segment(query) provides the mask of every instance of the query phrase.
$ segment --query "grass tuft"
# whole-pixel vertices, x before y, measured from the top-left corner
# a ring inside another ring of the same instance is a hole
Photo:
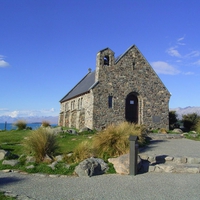
[[[16,121],[13,125],[17,127],[18,130],[21,130],[26,129],[27,124],[26,121],[22,120],[17,120],[19,121]]]
[[[56,138],[57,137],[53,134],[48,132],[48,130],[44,128],[40,128],[31,132],[31,134],[24,140],[24,144],[25,148],[27,151],[35,156],[37,162],[42,162],[47,154],[49,157],[55,156],[54,155],[59,148]]]

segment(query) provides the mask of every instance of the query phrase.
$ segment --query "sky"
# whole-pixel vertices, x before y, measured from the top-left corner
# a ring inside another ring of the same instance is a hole
[[[156,72],[171,94],[169,105],[170,108],[193,106],[200,106],[200,94],[199,90],[200,82],[200,13],[199,15],[200,4],[200,0],[103,0],[99,1],[95,0],[18,0],[0,0],[0,116],[7,115],[14,117],[39,116],[55,116],[59,115],[60,109],[60,105],[59,101],[88,73],[88,67],[95,71],[96,59],[96,54],[101,50],[108,47],[114,51],[116,57],[123,53],[131,46],[135,44]]]

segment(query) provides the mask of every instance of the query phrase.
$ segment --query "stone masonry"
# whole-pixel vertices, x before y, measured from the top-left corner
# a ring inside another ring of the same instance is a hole
[[[170,94],[158,76],[150,65],[135,45],[133,45],[123,54],[117,58],[114,57],[114,52],[108,48],[98,52],[96,60],[95,80],[92,86],[88,89],[87,93],[77,95],[76,97],[65,100],[65,99],[60,100],[61,106],[61,111],[59,121],[59,125],[79,128],[87,127],[91,129],[101,129],[112,123],[116,123],[128,120],[126,114],[128,108],[126,100],[130,94],[137,101],[130,101],[133,103],[137,102],[136,113],[137,123],[146,125],[147,128],[152,129],[163,128],[168,129],[169,125],[168,115],[169,111],[168,103],[169,105]],[[80,99],[82,99],[82,103],[80,107]],[[109,106],[109,97],[111,102]],[[79,85],[81,85],[80,81]]]

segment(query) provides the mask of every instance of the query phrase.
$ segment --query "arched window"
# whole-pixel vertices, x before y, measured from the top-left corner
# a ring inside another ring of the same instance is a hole
[[[104,65],[110,66],[109,65],[109,56],[105,56],[104,59]]]

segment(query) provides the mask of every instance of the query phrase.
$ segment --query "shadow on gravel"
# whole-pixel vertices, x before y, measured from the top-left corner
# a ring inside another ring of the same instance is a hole
[[[150,140],[150,143],[146,146],[139,149],[139,153],[143,153],[147,151],[157,147],[159,145],[163,145],[160,143],[167,142],[169,141],[165,140]]]
[[[1,178],[0,176],[0,186],[1,186],[9,184],[16,183],[20,181],[25,180],[23,179],[12,177],[5,177]]]

